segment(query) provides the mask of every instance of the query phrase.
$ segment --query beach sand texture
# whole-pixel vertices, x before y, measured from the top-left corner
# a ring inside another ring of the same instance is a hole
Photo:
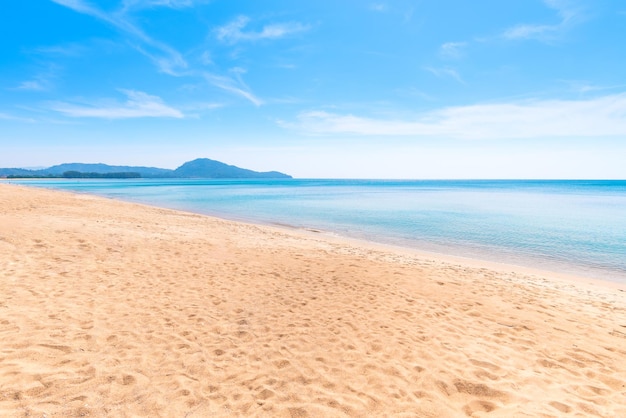
[[[109,417],[184,417],[239,416],[297,417],[368,416],[446,417],[481,416],[548,417],[575,416],[626,417],[626,293],[623,289],[560,281],[538,275],[462,264],[330,238],[322,235],[240,223],[89,196],[0,184],[0,417]]]

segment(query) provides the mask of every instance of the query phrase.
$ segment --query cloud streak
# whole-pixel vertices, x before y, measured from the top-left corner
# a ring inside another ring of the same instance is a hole
[[[127,119],[132,118],[158,117],[165,118],[184,118],[185,115],[179,110],[165,104],[161,98],[138,91],[120,89],[120,91],[126,95],[128,99],[124,104],[118,104],[101,106],[93,104],[89,105],[80,105],[63,102],[59,102],[51,103],[49,108],[66,116],[77,118]]]
[[[124,0],[123,5],[124,10],[138,9],[142,9],[162,6],[177,9],[191,7],[199,1],[189,0]]]
[[[505,39],[514,40],[536,39],[537,40],[547,41],[555,39],[562,35],[563,32],[584,19],[582,11],[579,7],[575,7],[572,0],[543,0],[547,7],[554,9],[557,13],[560,20],[558,23],[550,25],[540,24],[520,24],[507,29],[502,35]]]
[[[250,22],[250,18],[244,16],[240,16],[224,26],[218,27],[215,31],[217,39],[223,42],[232,44],[244,41],[252,42],[267,39],[277,39],[297,33],[309,30],[310,26],[302,24],[298,22],[291,22],[272,24],[264,26],[260,31],[244,31]]]
[[[392,136],[440,137],[461,139],[486,140],[561,137],[587,137],[620,136],[626,135],[626,93],[585,100],[537,100],[518,103],[503,103],[450,107],[416,115],[413,120],[403,120],[381,119],[316,111],[304,112],[300,114],[295,122],[279,122],[279,126],[311,134],[336,134]]]
[[[44,91],[48,89],[48,87],[40,80],[27,80],[29,81],[24,81],[19,84],[15,89],[17,90],[34,91]]]
[[[76,44],[70,44],[66,45],[60,45],[44,47],[40,47],[33,50],[34,53],[45,55],[56,56],[79,56],[83,52],[83,48]]]
[[[370,3],[369,9],[375,12],[383,12],[387,11],[388,7],[387,4],[383,3],[372,3],[371,5]]]
[[[211,84],[223,90],[244,98],[252,103],[256,106],[261,106],[265,102],[253,94],[249,88],[243,81],[240,75],[240,71],[235,71],[236,76],[234,79],[230,77],[216,75],[208,73],[204,74],[205,79]]]
[[[54,87],[54,81],[57,77],[60,70],[60,66],[53,64],[48,64],[46,68],[35,75],[31,79],[23,81],[11,90],[16,90],[38,92],[50,90]]]
[[[127,16],[129,10],[160,6],[175,8],[189,7],[207,0],[126,0],[121,10],[116,13],[107,13],[93,6],[85,0],[51,0],[54,2],[80,13],[94,17],[112,26],[129,37],[134,48],[153,62],[161,72],[174,76],[198,76],[203,77],[213,86],[245,99],[258,106],[264,103],[261,99],[254,95],[238,73],[233,77],[209,74],[202,71],[187,70],[188,64],[180,53],[171,47],[152,38],[131,22]],[[249,23],[250,19],[242,16],[217,30],[218,38],[226,42],[253,41],[263,39],[277,39],[289,34],[309,29],[303,25],[296,23],[290,23],[267,25],[259,32],[243,31],[244,27]],[[202,56],[201,60],[204,65],[212,64],[210,54],[206,51]],[[73,111],[68,113],[79,115],[87,109],[68,107],[62,109]],[[110,114],[116,115],[112,108]]]
[[[20,122],[33,123],[35,122],[35,120],[31,118],[24,118],[0,112],[0,120],[4,120]]]
[[[460,83],[461,84],[465,84],[465,81],[461,77],[457,71],[453,69],[448,67],[442,68],[424,67],[424,69],[439,78],[451,78]]]
[[[123,11],[119,13],[108,13],[101,10],[82,0],[52,0],[53,2],[71,9],[77,12],[91,16],[100,20],[114,27],[127,35],[130,35],[133,40],[139,43],[135,46],[138,51],[152,60],[162,72],[172,75],[179,75],[178,71],[187,68],[187,63],[179,52],[165,44],[155,40],[146,34],[138,27],[129,21]]]
[[[461,58],[464,54],[463,49],[467,46],[467,42],[448,42],[441,45],[440,50],[440,55],[444,58],[452,59],[456,59]]]

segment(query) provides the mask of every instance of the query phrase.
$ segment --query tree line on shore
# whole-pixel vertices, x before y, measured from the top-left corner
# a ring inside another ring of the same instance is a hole
[[[141,174],[136,172],[122,172],[104,173],[88,172],[70,171],[66,171],[59,175],[8,175],[7,178],[10,179],[41,178],[45,179],[52,178],[64,178],[75,179],[79,178],[92,179],[126,179],[141,178]]]

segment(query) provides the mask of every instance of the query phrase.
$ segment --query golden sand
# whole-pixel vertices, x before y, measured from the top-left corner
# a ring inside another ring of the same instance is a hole
[[[572,416],[626,417],[626,293],[623,286],[605,287],[553,279],[548,272],[544,275],[454,262],[293,231],[247,224],[82,195],[0,184],[0,417],[34,416],[39,417],[160,417],[255,416],[280,417],[388,416],[427,417],[549,417]]]

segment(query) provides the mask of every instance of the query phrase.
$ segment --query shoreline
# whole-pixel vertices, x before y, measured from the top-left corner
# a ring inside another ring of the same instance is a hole
[[[262,221],[244,217],[229,217],[225,214],[214,212],[199,212],[191,210],[160,206],[142,202],[118,199],[101,195],[95,195],[85,191],[84,194],[153,208],[157,208],[208,217],[214,219],[254,226],[272,228],[281,231],[293,232],[309,238],[321,237],[322,239],[350,245],[354,245],[380,251],[389,251],[438,262],[463,265],[478,268],[487,268],[500,272],[515,272],[534,276],[549,277],[559,281],[611,288],[626,292],[626,282],[617,281],[564,271],[539,268],[528,265],[494,261],[487,258],[459,255],[442,252],[425,250],[408,244],[405,245],[367,238],[360,238],[342,234],[335,231],[304,226],[300,226],[274,221]]]
[[[466,266],[476,268],[486,268],[503,273],[512,272],[534,276],[549,277],[554,280],[579,284],[611,288],[626,292],[626,283],[592,277],[560,271],[550,270],[517,264],[513,264],[505,262],[500,262],[479,258],[424,250],[406,245],[402,245],[352,237],[339,234],[335,232],[312,228],[302,227],[279,223],[256,223],[252,221],[227,219],[216,215],[210,215],[198,213],[200,215],[256,226],[269,227],[298,233],[308,237],[320,237],[324,239],[371,249],[379,251],[385,251],[404,254],[422,259],[428,259],[432,261]]]
[[[319,231],[312,231],[306,228],[290,227],[284,227],[288,230],[292,229],[305,235],[311,234],[320,234],[326,239],[375,250],[399,253],[418,258],[436,262],[478,268],[485,268],[502,273],[518,273],[530,276],[546,277],[559,282],[610,288],[626,292],[626,283],[619,282],[563,272],[548,270],[521,265],[463,256],[436,252],[431,252],[406,246],[385,243],[339,235],[333,232]],[[250,222],[249,225],[258,225]],[[282,229],[279,224],[278,229]]]
[[[321,237],[325,240],[333,241],[342,244],[354,245],[365,248],[378,251],[389,251],[428,260],[439,263],[444,263],[476,268],[485,268],[502,273],[518,273],[530,276],[546,278],[566,284],[575,284],[580,286],[601,287],[626,292],[626,282],[621,282],[562,271],[550,270],[519,264],[514,264],[506,262],[499,262],[487,259],[425,250],[407,245],[404,245],[348,236],[332,231],[271,221],[266,222],[256,221],[251,218],[226,217],[226,214],[197,212],[190,210],[163,206],[137,201],[127,200],[86,192],[80,192],[35,186],[25,186],[21,184],[12,184],[18,187],[34,187],[53,192],[57,191],[74,195],[88,196],[136,205],[148,208],[159,209],[206,217],[211,219],[242,224],[254,227],[263,227],[275,229],[281,232],[293,232],[304,237],[312,238]]]
[[[585,281],[592,281],[602,285],[626,289],[626,273],[576,263],[570,260],[554,260],[547,258],[543,259],[505,248],[499,249],[482,249],[478,247],[442,244],[426,241],[401,239],[374,235],[368,232],[352,233],[344,231],[326,230],[316,226],[310,227],[306,225],[295,225],[283,222],[279,220],[264,219],[248,215],[233,216],[232,214],[213,210],[196,210],[192,207],[174,204],[161,204],[140,199],[113,197],[88,191],[80,191],[66,190],[71,193],[84,194],[149,206],[197,214],[215,218],[255,225],[284,228],[288,230],[312,230],[330,236],[335,236],[356,243],[371,244],[390,249],[405,250],[428,257],[455,260],[460,263],[468,262],[474,264],[481,263],[500,268],[531,272],[541,275],[550,275],[573,280],[578,282]],[[41,188],[51,190],[64,190],[38,185],[33,186],[22,183],[8,183],[20,186]],[[563,180],[576,182],[580,180]]]
[[[413,251],[339,237],[320,232],[246,223],[95,196],[64,191],[0,184],[0,324],[0,415],[9,417],[29,415],[92,416],[382,416],[399,415],[451,417],[462,416],[560,416],[564,414],[609,417],[626,415],[626,293],[621,289],[530,271],[451,257],[436,257]]]
[[[523,258],[528,264],[523,263],[517,264],[506,261],[501,262],[492,260],[497,255],[484,252],[485,257],[457,254],[420,248],[419,245],[412,245],[407,241],[403,244],[390,239],[361,238],[340,233],[335,231],[278,222],[264,222],[249,218],[230,218],[223,214],[217,213],[205,213],[173,208],[166,209],[198,214],[204,216],[252,225],[277,228],[296,232],[318,234],[324,238],[385,251],[400,252],[422,258],[429,258],[449,263],[466,265],[474,267],[485,267],[502,272],[513,271],[532,275],[553,277],[559,280],[581,283],[585,282],[594,285],[618,289],[626,292],[626,281],[611,280],[604,277],[588,276],[581,273],[570,271],[583,266],[563,262],[559,264],[575,267],[569,271],[565,270],[559,270],[556,266],[552,269],[541,267],[535,267],[531,265],[532,258]],[[450,250],[462,252],[464,247],[449,247]],[[150,204],[138,203],[150,206]],[[428,241],[423,243],[429,245]]]
[[[563,271],[551,270],[506,262],[499,262],[488,259],[425,250],[408,245],[404,245],[348,236],[333,231],[294,225],[273,221],[264,222],[250,218],[240,217],[229,217],[225,214],[214,212],[196,212],[188,209],[163,206],[137,201],[127,200],[91,193],[87,191],[73,191],[36,186],[26,186],[22,184],[12,184],[18,187],[34,187],[45,190],[62,192],[71,194],[88,196],[147,207],[207,217],[212,219],[244,224],[251,226],[274,228],[280,231],[288,231],[293,232],[314,238],[318,236],[335,242],[360,246],[379,251],[390,251],[442,263],[456,264],[476,268],[487,268],[501,273],[516,272],[527,276],[548,277],[559,282],[583,285],[604,287],[626,292],[626,282],[620,282]]]

